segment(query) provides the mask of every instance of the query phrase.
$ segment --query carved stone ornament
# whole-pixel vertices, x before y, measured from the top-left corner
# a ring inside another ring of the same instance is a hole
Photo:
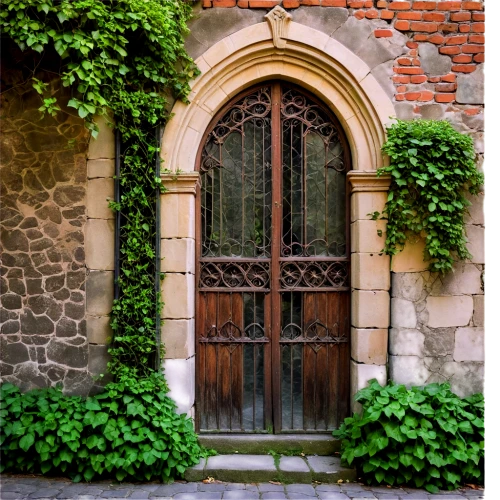
[[[292,19],[292,15],[287,12],[281,7],[277,5],[265,16],[270,26],[272,33],[274,46],[281,49],[285,47],[288,32],[289,24]]]

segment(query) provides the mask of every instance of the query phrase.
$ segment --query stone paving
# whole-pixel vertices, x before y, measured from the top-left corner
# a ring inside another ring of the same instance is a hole
[[[165,500],[279,500],[283,499],[310,500],[314,499],[327,500],[371,499],[390,500],[476,500],[484,498],[484,491],[471,489],[462,489],[454,491],[444,491],[439,494],[430,494],[424,490],[405,488],[371,487],[358,483],[324,484],[290,484],[286,485],[267,483],[237,483],[215,482],[211,483],[179,481],[169,485],[156,482],[142,483],[115,483],[111,481],[97,481],[89,483],[73,483],[67,478],[52,478],[33,475],[22,475],[2,474],[0,478],[0,500],[23,500],[27,499],[50,500],[59,499],[86,500],[110,499]]]

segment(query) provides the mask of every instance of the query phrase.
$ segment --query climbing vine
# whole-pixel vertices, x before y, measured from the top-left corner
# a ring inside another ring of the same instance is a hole
[[[477,196],[483,182],[483,174],[476,169],[476,155],[471,137],[457,132],[447,121],[424,120],[398,121],[387,129],[387,140],[382,149],[390,158],[390,165],[378,170],[378,175],[390,174],[391,178],[388,199],[382,214],[376,212],[372,215],[374,219],[382,217],[387,218],[387,234],[384,251],[391,256],[403,249],[410,237],[416,236],[425,238],[424,260],[429,261],[429,271],[445,273],[451,271],[455,260],[471,258],[466,246],[464,217],[470,204],[465,196],[467,192]]]
[[[156,260],[156,196],[162,185],[156,175],[157,130],[168,118],[168,99],[187,99],[190,80],[199,72],[184,48],[183,41],[191,11],[189,3],[179,0],[2,0],[0,24],[4,34],[30,55],[32,85],[41,97],[40,112],[56,116],[62,104],[50,91],[45,64],[58,58],[56,75],[73,94],[66,105],[82,118],[92,137],[97,137],[99,131],[95,118],[101,115],[113,120],[121,138],[120,199],[112,203],[112,208],[120,213],[120,257],[119,296],[112,309],[113,342],[109,350],[111,358],[108,368],[116,380],[106,386],[96,402],[83,401],[58,394],[55,388],[42,393],[23,395],[7,384],[2,393],[4,404],[1,414],[4,431],[0,441],[2,452],[9,450],[6,469],[36,472],[68,472],[76,481],[113,473],[117,479],[159,476],[164,480],[169,480],[197,461],[201,452],[189,418],[175,414],[175,405],[166,395],[167,385],[157,370],[163,347],[156,339],[156,317],[162,302],[155,288]],[[70,418],[66,411],[59,411],[59,403],[62,408],[74,407],[76,413]],[[44,436],[55,428],[58,435],[46,440]],[[39,441],[48,445],[32,447],[37,432]],[[96,446],[101,452],[97,460],[91,450]],[[47,398],[58,402],[49,408],[46,403]],[[19,418],[27,412],[28,416],[20,423]]]

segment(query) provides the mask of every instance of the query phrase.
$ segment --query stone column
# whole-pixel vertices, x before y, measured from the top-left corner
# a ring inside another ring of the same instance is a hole
[[[106,372],[109,356],[107,351],[109,342],[112,336],[110,325],[110,315],[114,297],[114,258],[115,236],[115,213],[108,207],[109,201],[114,199],[115,149],[115,137],[113,131],[103,118],[99,116],[97,120],[99,127],[99,134],[96,140],[91,139],[88,152],[87,167],[88,184],[87,189],[87,220],[85,228],[85,244],[87,271],[86,290],[86,302],[87,334],[89,345],[89,372],[95,376]]]
[[[372,220],[370,213],[383,211],[387,198],[387,193],[390,183],[390,176],[377,177],[376,171],[350,171],[347,176],[352,187],[351,192],[351,278],[352,295],[351,316],[351,406],[354,412],[360,409],[359,404],[354,404],[353,397],[356,392],[367,385],[368,380],[375,378],[382,384],[387,383],[387,360],[388,330],[390,318],[390,258],[381,252],[384,246],[386,227],[386,220]]]
[[[167,191],[161,197],[161,272],[165,274],[161,287],[163,304],[162,312],[162,340],[166,349],[163,364],[166,378],[170,391],[170,395],[177,405],[179,413],[187,413],[192,416],[195,393],[195,292],[195,197],[199,179],[198,171],[178,174],[162,174],[162,182]]]

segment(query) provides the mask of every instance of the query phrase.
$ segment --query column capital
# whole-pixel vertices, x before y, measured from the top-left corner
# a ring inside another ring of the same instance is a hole
[[[175,193],[186,193],[195,195],[197,187],[200,181],[200,174],[196,171],[191,172],[169,173],[161,173],[160,176],[162,184],[168,191],[164,194]]]
[[[347,177],[352,187],[351,193],[360,192],[373,192],[388,191],[391,181],[391,176],[387,174],[378,176],[376,171],[364,171],[352,170],[347,173]]]

